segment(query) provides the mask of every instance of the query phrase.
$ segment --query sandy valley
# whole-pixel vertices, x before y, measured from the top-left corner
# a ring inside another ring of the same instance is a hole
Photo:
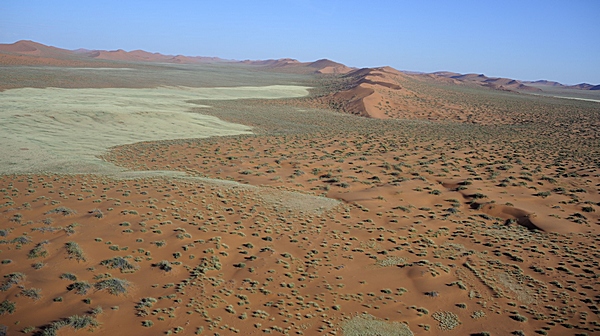
[[[291,60],[228,63],[221,60],[158,57],[154,62],[140,52],[74,54],[25,43],[4,52],[0,81],[0,253],[0,326],[10,334],[59,335],[114,334],[301,335],[600,335],[599,235],[600,229],[600,104],[594,101],[552,98],[509,81],[453,78],[447,74],[427,75],[404,73],[391,68],[352,69],[331,61],[303,63]]]

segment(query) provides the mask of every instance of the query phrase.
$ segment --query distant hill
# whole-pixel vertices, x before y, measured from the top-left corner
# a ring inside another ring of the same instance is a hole
[[[538,80],[536,81],[524,81],[522,82],[526,84],[539,85],[556,87],[565,87],[565,85],[555,81],[542,80]]]
[[[600,90],[600,85],[594,85],[586,83],[582,83],[580,84],[579,84],[571,86],[567,86],[567,88],[579,89],[584,90]]]
[[[48,46],[32,41],[23,40],[10,44],[0,44],[0,64],[9,65],[41,65],[64,66],[112,66],[109,62],[113,61],[122,62],[156,62],[182,64],[188,64],[214,62],[222,62],[222,59],[215,57],[184,56],[182,55],[165,55],[158,53],[151,53],[143,50],[125,51],[121,49],[112,51],[79,49],[75,50],[69,50]]]
[[[467,84],[476,85],[498,90],[509,91],[529,91],[533,92],[538,91],[542,90],[533,86],[529,86],[520,81],[507,78],[502,78],[488,77],[483,74],[462,74],[445,71],[441,71],[423,75],[438,80],[442,78],[455,80],[454,84]]]
[[[458,84],[472,84],[499,90],[510,91],[521,91],[538,92],[543,90],[539,87],[545,86],[566,88],[584,90],[600,90],[600,85],[595,85],[584,83],[570,86],[554,81],[545,80],[529,81],[523,81],[506,78],[488,77],[483,74],[476,74],[472,73],[468,74],[463,74],[446,71],[439,71],[439,72],[417,75],[419,76],[426,77],[448,83],[449,81],[443,79],[452,79],[451,83]]]
[[[279,71],[295,73],[309,73],[332,74],[345,74],[355,70],[342,64],[326,59],[322,59],[312,62],[301,62],[295,59],[283,58],[284,59],[260,60],[253,61],[251,60],[247,60],[240,62],[242,63],[251,65],[260,66],[270,69],[273,69]]]
[[[27,40],[22,40],[11,44],[0,44],[0,65],[38,65],[63,66],[120,67],[119,62],[139,62],[185,64],[224,62],[237,62],[214,57],[173,55],[167,55],[140,50],[126,51],[121,49],[115,50],[96,50],[82,49],[70,50],[58,48]],[[420,73],[404,71],[407,75],[430,79],[445,83],[463,85],[476,85],[504,91],[541,91],[540,87],[547,86],[560,87],[581,90],[600,90],[600,85],[584,83],[569,86],[553,81],[544,80],[530,81],[520,81],[516,79],[488,77],[483,74],[463,74],[447,71],[442,71],[431,73]],[[348,74],[358,69],[327,59],[322,59],[312,62],[301,62],[295,59],[287,58],[280,59],[260,60],[246,60],[239,63],[263,67],[274,71],[291,73]]]
[[[185,64],[224,62],[234,62],[215,57],[210,57],[175,55],[166,55],[159,53],[153,53],[142,50],[125,51],[121,49],[115,50],[94,50],[84,49],[68,50],[44,45],[36,42],[23,40],[10,44],[0,44],[0,65],[39,65],[62,66],[107,66],[111,67],[120,66],[113,62],[139,62]],[[273,60],[240,61],[240,63],[258,66],[277,71],[299,73],[346,74],[354,69],[328,59],[323,59],[312,62],[301,62],[295,59],[285,58]]]

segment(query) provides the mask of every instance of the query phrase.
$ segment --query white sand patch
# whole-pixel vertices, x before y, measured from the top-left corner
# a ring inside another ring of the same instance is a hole
[[[557,96],[553,96],[551,97],[566,99],[578,100],[585,101],[596,102],[600,102],[600,100],[594,99],[583,98],[575,97],[571,97]]]
[[[206,99],[221,100],[252,98],[265,99],[299,97],[308,94],[307,87],[274,85],[262,87],[194,88],[178,87],[164,87],[149,89],[112,88],[108,89],[67,89],[51,88],[43,89],[25,88],[8,90],[0,93],[0,173],[24,173],[45,172],[68,173],[114,173],[122,170],[95,157],[113,146],[137,142],[189,138],[198,138],[251,133],[247,126],[225,122],[215,117],[188,112],[189,107],[199,107],[185,101]]]
[[[550,97],[562,99],[567,99],[585,101],[596,102],[600,102],[600,100],[598,99],[584,98],[578,97],[574,97],[560,96],[549,94],[541,94],[529,93],[529,94],[537,96]],[[579,94],[588,93],[584,91],[585,92],[576,92]]]
[[[107,67],[68,67],[48,66],[21,66],[22,68],[39,69],[57,70],[62,71],[78,70],[89,71],[134,71],[137,69],[131,68],[117,67],[113,68]]]
[[[234,181],[208,178],[176,175],[162,175],[167,177],[193,181],[199,181],[225,188],[227,190],[242,190],[253,193],[267,205],[272,207],[274,211],[281,212],[285,212],[292,211],[302,213],[313,213],[320,214],[339,206],[342,202],[335,199],[298,192],[283,190],[276,188],[244,184]],[[110,176],[117,178],[131,178],[131,176],[126,176],[127,172]]]

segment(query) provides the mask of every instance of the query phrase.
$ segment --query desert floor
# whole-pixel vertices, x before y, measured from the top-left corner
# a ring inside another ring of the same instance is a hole
[[[247,335],[272,334],[312,335],[600,335],[599,233],[600,103],[502,92],[405,79],[404,85],[416,92],[443,92],[444,106],[467,106],[474,119],[485,113],[485,123],[471,123],[461,119],[431,121],[427,115],[401,118],[401,110],[387,111],[396,119],[376,120],[325,109],[319,95],[335,86],[336,78],[257,71],[250,67],[190,66],[187,72],[176,72],[181,66],[144,67],[124,71],[41,69],[48,75],[36,79],[32,71],[1,70],[12,75],[1,82],[0,108],[2,148],[0,186],[0,322],[11,334],[70,335],[76,333],[152,335],[164,334]]]

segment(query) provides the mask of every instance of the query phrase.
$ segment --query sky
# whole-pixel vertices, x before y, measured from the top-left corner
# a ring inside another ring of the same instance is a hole
[[[524,0],[514,1],[460,0],[366,1],[344,0],[251,0],[230,1],[174,0],[165,1],[109,0],[98,1],[86,0],[0,0],[0,43],[11,43],[23,39],[67,49],[137,50],[193,56],[213,56],[235,60],[293,58],[306,62],[326,58],[354,67],[371,67],[388,65],[400,70],[431,72],[444,70],[462,73],[481,73],[491,76],[529,80],[548,79],[568,84],[587,83],[600,84],[600,0]]]

